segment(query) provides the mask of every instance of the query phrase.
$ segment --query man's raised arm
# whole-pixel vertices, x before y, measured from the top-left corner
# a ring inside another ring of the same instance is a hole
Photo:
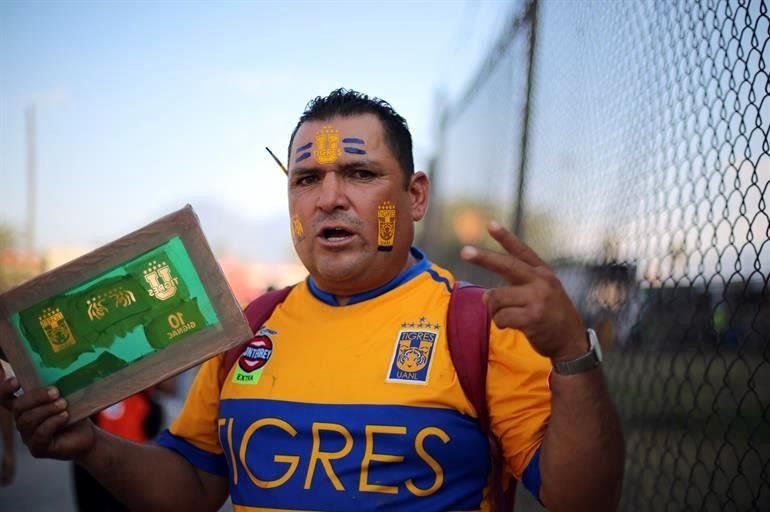
[[[521,330],[537,352],[551,360],[555,368],[563,368],[562,374],[554,370],[551,379],[551,415],[541,447],[540,464],[541,484],[540,499],[550,511],[609,511],[617,509],[622,485],[624,457],[624,445],[619,419],[609,396],[601,369],[590,357],[587,333],[581,317],[552,270],[527,246],[500,225],[492,222],[488,230],[506,251],[501,253],[470,247],[463,248],[461,255],[465,260],[483,267],[504,277],[509,285],[486,291],[484,298],[492,319],[498,327]]]

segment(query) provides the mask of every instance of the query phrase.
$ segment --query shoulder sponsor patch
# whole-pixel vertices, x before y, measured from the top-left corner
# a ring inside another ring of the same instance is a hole
[[[243,352],[237,361],[235,371],[233,374],[232,382],[238,384],[257,384],[260,380],[263,369],[270,359],[273,352],[273,342],[270,336],[278,333],[263,327],[258,332],[247,344]]]
[[[408,327],[399,331],[395,344],[394,351],[389,368],[386,381],[415,384],[427,384],[435,347],[438,340],[438,325],[432,326],[421,321],[414,329],[415,324],[401,324]]]

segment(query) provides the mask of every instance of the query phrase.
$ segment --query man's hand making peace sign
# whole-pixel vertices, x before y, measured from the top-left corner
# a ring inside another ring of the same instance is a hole
[[[577,369],[569,375],[551,374],[551,414],[541,446],[540,467],[541,478],[540,499],[551,511],[609,511],[617,509],[621,491],[624,459],[623,438],[617,414],[608,394],[601,369],[597,364],[572,366]],[[498,327],[517,329],[525,335],[534,349],[557,365],[561,362],[580,359],[590,350],[584,324],[576,308],[565,292],[558,278],[534,251],[496,222],[491,222],[487,230],[506,252],[502,253],[467,246],[462,249],[461,256],[464,260],[485,268],[505,278],[507,285],[488,290],[484,297],[492,319]]]
[[[487,291],[484,296],[491,317],[498,327],[518,329],[526,335],[534,349],[542,355],[557,361],[575,358],[586,352],[588,347],[583,321],[555,274],[533,250],[496,222],[490,222],[489,233],[506,250],[504,254],[468,246],[461,251],[461,256],[467,261],[485,268],[505,278],[509,285]]]

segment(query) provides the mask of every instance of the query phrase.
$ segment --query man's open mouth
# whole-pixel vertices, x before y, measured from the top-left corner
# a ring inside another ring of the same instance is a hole
[[[320,233],[321,238],[331,242],[343,241],[353,236],[353,232],[341,227],[331,227],[322,229]]]

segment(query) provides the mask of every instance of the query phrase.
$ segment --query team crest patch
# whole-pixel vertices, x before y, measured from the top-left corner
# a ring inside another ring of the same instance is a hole
[[[389,252],[393,249],[396,223],[395,215],[396,210],[394,205],[388,201],[384,201],[378,208],[378,251]]]
[[[171,273],[171,269],[168,263],[164,261],[158,262],[153,260],[147,269],[144,270],[144,279],[150,287],[149,295],[159,300],[163,301],[171,298],[176,294],[179,281],[179,277],[173,277]]]
[[[273,342],[270,336],[277,334],[278,332],[262,327],[252,339],[247,344],[243,352],[237,361],[235,371],[233,375],[232,382],[238,384],[257,384],[260,380],[263,369],[272,356],[273,350]]]
[[[54,308],[45,308],[39,318],[39,322],[54,352],[58,352],[76,343],[74,336],[64,316],[58,307]]]
[[[403,323],[396,340],[393,356],[388,370],[387,382],[397,382],[415,384],[427,384],[432,360],[439,334],[439,324],[425,323],[425,318],[421,318],[419,323]]]
[[[339,130],[330,125],[326,125],[315,135],[315,149],[316,159],[319,164],[329,164],[337,161],[342,152],[339,146],[340,139]]]

